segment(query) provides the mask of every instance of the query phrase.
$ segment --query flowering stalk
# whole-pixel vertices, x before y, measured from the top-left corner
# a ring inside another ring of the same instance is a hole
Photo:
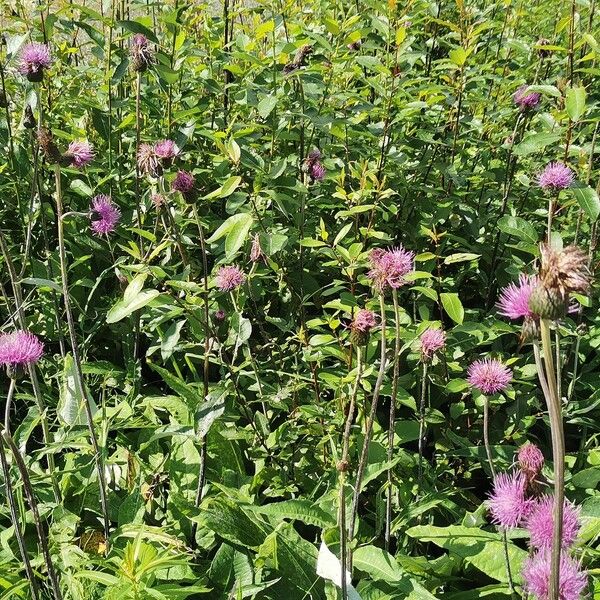
[[[427,395],[427,387],[428,365],[428,361],[423,361],[420,402],[419,409],[419,430],[418,451],[419,455],[418,472],[419,491],[421,491],[423,480],[423,460],[425,436],[425,410]]]
[[[348,540],[351,542],[353,538],[355,522],[357,515],[360,490],[368,456],[368,451],[379,398],[387,364],[386,357],[387,344],[386,343],[386,322],[384,292],[379,294],[380,306],[381,332],[380,359],[380,365],[371,403],[371,409],[367,421],[365,435],[358,466],[353,494],[351,512],[348,533]],[[349,567],[351,568],[353,560],[349,560]]]
[[[103,457],[98,443],[98,439],[94,427],[92,409],[85,389],[78,344],[77,340],[68,287],[66,250],[65,246],[60,165],[55,163],[56,208],[60,267],[64,305],[75,367],[75,380],[84,404],[89,432],[92,445],[98,478],[100,500],[103,517],[104,533],[107,551],[109,546],[109,529],[108,506],[106,495],[106,486]]]
[[[3,431],[1,436],[2,442],[7,444],[11,451],[22,481],[23,487],[27,500],[32,512],[37,534],[39,540],[55,600],[62,600],[62,595],[53,562],[49,550],[47,537],[41,522],[36,499],[33,493],[33,489],[27,468],[16,445],[7,431]]]
[[[0,231],[0,248],[4,259],[15,298],[16,310],[16,319],[22,331],[26,329],[25,317],[23,306],[22,288],[11,258],[4,234]],[[39,382],[35,365],[31,363],[28,367],[30,379],[40,414],[40,420],[44,443],[48,447],[52,444],[52,439],[45,404]],[[56,471],[53,453],[47,455],[48,470],[52,484],[55,501],[60,505],[61,499],[60,491],[56,477]]]
[[[343,436],[343,443],[342,456],[338,465],[340,490],[339,495],[339,511],[338,522],[340,530],[341,585],[342,595],[342,600],[347,600],[347,588],[346,573],[348,560],[346,514],[345,479],[345,475],[348,469],[349,440],[352,424],[354,419],[354,415],[358,390],[362,376],[363,368],[362,353],[360,345],[357,345],[356,350],[357,372],[352,391]]]
[[[204,352],[203,375],[203,384],[204,400],[208,396],[209,390],[209,353],[210,347],[209,337],[210,319],[209,315],[208,286],[208,262],[203,228],[195,202],[192,207],[199,234],[203,272],[204,328]],[[200,450],[199,448],[200,460],[199,475],[194,504],[197,509],[202,501],[206,472],[206,440],[204,435],[199,440]],[[195,548],[196,543],[195,540],[197,528],[197,522],[193,521],[191,531],[191,548]]]
[[[1,435],[0,438],[0,464],[3,474],[5,486],[5,493],[10,512],[16,539],[23,562],[27,578],[29,580],[31,593],[34,600],[39,600],[40,598],[38,585],[26,549],[23,533],[20,528],[20,522],[12,485],[10,476],[10,472]]]
[[[393,456],[395,429],[395,422],[396,400],[398,388],[400,345],[400,314],[397,288],[392,288],[392,295],[394,308],[395,328],[395,340],[393,360],[393,370],[392,393],[390,404],[388,434],[387,460],[389,464],[392,460]],[[389,550],[391,530],[392,512],[392,468],[389,466],[387,474],[386,507],[385,528],[385,549]]]
[[[552,439],[554,488],[553,529],[549,593],[549,600],[559,600],[559,573],[561,558],[561,553],[564,495],[564,474],[565,446],[561,405],[556,382],[556,375],[553,361],[550,323],[549,319],[540,319],[540,332],[547,389],[548,394],[546,398],[548,409]]]

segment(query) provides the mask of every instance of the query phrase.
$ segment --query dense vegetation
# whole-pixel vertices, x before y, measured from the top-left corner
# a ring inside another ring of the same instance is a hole
[[[599,171],[597,167],[599,22],[595,0],[537,2],[328,0],[235,2],[104,0],[94,7],[63,0],[30,4],[2,2],[3,43],[0,47],[0,294],[3,427],[0,438],[0,598],[69,599],[433,599],[467,600],[515,597],[575,599],[600,595],[599,326],[595,287]]]

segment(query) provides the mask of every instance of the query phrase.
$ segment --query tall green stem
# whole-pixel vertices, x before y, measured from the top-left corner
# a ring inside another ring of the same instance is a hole
[[[353,495],[351,513],[348,531],[348,539],[351,543],[354,536],[355,522],[357,517],[358,507],[358,502],[361,489],[362,481],[368,457],[368,452],[379,398],[387,364],[386,355],[387,346],[386,339],[386,321],[385,302],[383,292],[379,296],[380,304],[381,334],[380,355],[380,364],[371,404],[371,408],[366,425],[366,430],[357,471]],[[351,569],[353,560],[349,560],[349,568]]]
[[[343,436],[343,440],[342,457],[338,465],[340,490],[339,495],[339,512],[338,523],[340,530],[341,583],[342,595],[342,600],[347,600],[347,587],[346,574],[348,561],[346,511],[345,482],[345,475],[348,469],[348,461],[350,434],[353,421],[358,390],[362,376],[363,369],[362,352],[361,347],[357,345],[357,364],[356,369],[357,373],[352,390],[350,402],[348,409]]]
[[[103,518],[104,532],[107,550],[109,546],[109,528],[108,505],[106,495],[106,485],[103,456],[94,427],[92,408],[85,388],[78,343],[70,301],[68,285],[68,277],[66,251],[64,233],[63,213],[60,166],[55,164],[56,208],[59,252],[63,299],[75,368],[75,380],[85,408],[88,427],[94,455],[99,485],[99,491],[101,507]]]
[[[55,600],[62,600],[62,596],[57,576],[50,553],[46,534],[40,518],[37,502],[33,493],[33,489],[27,468],[19,451],[8,431],[2,433],[2,442],[7,444],[11,450],[14,460],[19,472],[27,500],[32,512],[37,534],[39,540]]]
[[[397,289],[393,289],[392,293],[394,309],[395,327],[395,339],[393,361],[393,370],[392,395],[390,401],[387,458],[388,463],[392,462],[393,455],[395,431],[396,400],[397,396],[398,386],[400,354],[400,313]],[[385,528],[385,534],[384,541],[386,550],[389,550],[391,532],[392,510],[392,468],[389,467],[387,473],[386,507]]]
[[[425,411],[427,395],[427,384],[428,364],[427,360],[423,360],[421,387],[421,394],[419,408],[419,433],[418,448],[419,458],[418,471],[419,493],[422,491],[423,475],[423,457],[424,453],[425,431],[426,427],[425,420]]]
[[[20,528],[20,521],[11,480],[9,468],[1,436],[0,437],[0,463],[3,474],[5,486],[5,492],[17,541],[25,570],[28,581],[29,580],[31,592],[33,600],[40,600],[40,594],[36,578],[29,559],[27,552],[23,533]]]
[[[551,573],[548,600],[559,600],[559,576],[562,533],[564,494],[564,474],[565,446],[561,404],[556,383],[556,375],[553,358],[550,325],[550,321],[546,319],[540,319],[540,326],[541,339],[548,396],[546,396],[551,430],[553,457],[554,479],[553,531],[551,557]]]

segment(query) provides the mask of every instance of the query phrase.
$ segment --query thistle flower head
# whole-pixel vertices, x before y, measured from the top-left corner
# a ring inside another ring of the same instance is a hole
[[[487,503],[493,522],[502,527],[507,528],[513,528],[518,526],[526,517],[531,509],[532,501],[525,497],[526,480],[523,474],[519,472],[513,472],[511,473],[500,473],[494,478],[493,490]]]
[[[180,149],[175,142],[169,139],[165,139],[160,141],[156,143],[154,147],[154,151],[155,155],[167,165],[167,166],[171,164],[172,160],[180,153]]]
[[[373,311],[366,309],[359,309],[356,313],[350,326],[352,330],[358,331],[362,333],[367,333],[376,325],[377,321],[375,313]]]
[[[520,274],[518,284],[512,283],[502,289],[497,305],[500,314],[511,319],[528,318],[535,318],[536,316],[529,307],[529,300],[532,293],[538,283],[537,277],[524,274]]]
[[[512,379],[512,370],[498,360],[487,358],[486,359],[478,360],[472,363],[468,369],[468,380],[470,385],[478,389],[484,394],[489,395],[505,390]]]
[[[179,191],[186,200],[193,200],[195,196],[195,177],[190,173],[183,170],[179,170],[171,184],[172,191]]]
[[[553,512],[554,498],[549,495],[545,495],[534,502],[531,510],[525,520],[525,525],[529,532],[530,536],[530,545],[537,550],[550,549],[552,545],[554,517]],[[580,529],[579,509],[566,499],[563,506],[562,547],[567,548],[571,547],[576,540]]]
[[[154,53],[150,46],[147,38],[142,34],[135,34],[132,39],[130,49],[130,54],[134,70],[140,72],[145,71],[154,61]]]
[[[375,289],[382,292],[389,288],[396,289],[406,284],[405,276],[413,270],[414,256],[414,252],[405,250],[401,244],[399,247],[390,250],[376,249],[372,251],[369,257],[369,261],[371,266],[368,276],[371,280]]]
[[[524,582],[524,589],[531,594],[538,600],[548,600],[551,570],[551,553],[547,550],[538,552],[533,556],[526,559],[523,565],[522,574]],[[587,585],[587,574],[581,571],[577,562],[564,553],[561,553],[559,573],[559,600],[578,600]]]
[[[98,236],[107,235],[115,230],[117,224],[121,216],[120,210],[110,197],[105,195],[99,195],[92,199],[91,214],[91,227],[93,234]]]
[[[538,447],[534,444],[528,442],[519,448],[517,458],[518,463],[521,470],[526,476],[528,480],[535,479],[542,470],[544,463],[544,456]]]
[[[574,178],[574,173],[570,168],[562,162],[558,161],[559,162],[549,163],[545,168],[538,176],[538,183],[539,187],[553,191],[557,191],[568,188],[572,185]]]
[[[436,328],[428,328],[420,335],[420,345],[422,360],[424,361],[428,361],[432,359],[435,353],[444,348],[446,339],[446,335],[443,330]]]
[[[152,202],[155,208],[159,209],[166,204],[166,198],[161,194],[157,193],[153,193],[151,197]]]
[[[216,286],[222,291],[230,291],[237,288],[245,283],[246,279],[246,276],[240,268],[236,266],[223,266],[219,268],[216,277]]]
[[[528,109],[535,108],[540,102],[541,98],[541,94],[536,92],[528,92],[528,85],[522,85],[518,89],[513,96],[514,102],[520,107],[523,112]]]
[[[52,133],[46,127],[41,127],[37,132],[37,139],[40,147],[41,147],[44,154],[49,163],[53,164],[58,163],[62,163],[63,159],[62,155],[55,142]]]
[[[45,44],[36,42],[32,42],[25,45],[21,51],[19,59],[19,64],[18,69],[20,73],[26,76],[29,81],[36,82],[42,81],[43,77],[43,71],[51,66],[52,61],[49,47]]]
[[[309,175],[311,182],[320,181],[324,179],[326,172],[325,168],[321,162],[321,152],[315,148],[307,156],[303,165],[303,170]]]
[[[139,169],[142,173],[156,177],[159,172],[159,162],[153,145],[146,143],[140,143],[137,153],[137,163]]]
[[[539,277],[540,285],[550,291],[556,292],[567,298],[570,293],[575,292],[585,293],[589,290],[591,277],[587,264],[587,255],[579,247],[572,245],[562,249],[558,250],[547,244],[542,244],[540,248],[541,254],[541,263]]]
[[[28,366],[36,363],[42,357],[44,347],[42,342],[36,336],[29,331],[18,330],[13,332],[0,335],[0,363],[11,369]]]
[[[80,169],[87,165],[93,159],[95,155],[92,145],[86,141],[72,141],[69,145],[65,156],[70,160],[70,166]]]
[[[218,309],[214,314],[214,318],[218,321],[222,321],[225,319],[226,315],[225,311],[221,309]]]

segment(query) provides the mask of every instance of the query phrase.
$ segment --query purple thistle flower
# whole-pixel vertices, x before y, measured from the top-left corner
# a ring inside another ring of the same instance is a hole
[[[489,395],[496,393],[505,389],[512,379],[512,370],[498,360],[488,358],[475,361],[468,367],[468,380],[470,385],[478,389],[484,394]]]
[[[179,191],[185,199],[193,199],[195,192],[195,177],[190,173],[183,170],[179,170],[171,184],[171,189],[174,191]]]
[[[312,163],[310,167],[308,172],[310,177],[313,182],[317,181],[321,181],[325,178],[326,170],[322,163],[317,161]]]
[[[373,285],[378,291],[382,292],[387,288],[396,289],[406,284],[405,276],[413,270],[414,256],[414,252],[405,250],[401,244],[399,247],[390,250],[376,249],[371,252],[369,258],[371,268],[367,275],[372,281]]]
[[[538,284],[538,277],[524,274],[520,274],[518,284],[512,283],[502,289],[497,305],[500,314],[514,320],[525,317],[534,318],[538,317],[529,309],[529,300],[532,293]]]
[[[444,348],[446,339],[446,335],[443,330],[436,328],[428,328],[420,335],[420,346],[422,358],[425,361],[430,361],[435,353]]]
[[[493,491],[487,503],[493,522],[502,527],[507,528],[513,528],[518,526],[526,517],[531,509],[533,502],[525,497],[526,479],[522,473],[518,472],[502,473],[497,475],[494,480]]]
[[[537,500],[533,506],[525,521],[525,525],[529,532],[530,536],[530,544],[533,548],[541,550],[552,548],[553,528],[554,519],[553,514],[554,498],[549,495],[545,495]],[[569,548],[576,541],[580,528],[579,509],[566,499],[563,506],[562,545],[563,548]]]
[[[375,326],[377,321],[375,313],[373,311],[366,309],[359,309],[356,313],[352,322],[350,326],[352,330],[358,332],[363,333],[367,333]]]
[[[86,141],[74,141],[69,144],[66,156],[71,159],[71,166],[75,168],[82,168],[88,164],[94,158],[95,154],[92,145]]]
[[[548,550],[536,553],[533,557],[528,557],[523,564],[522,575],[524,582],[524,589],[533,595],[538,600],[548,600],[549,594],[549,585],[551,570],[551,554]],[[560,559],[559,576],[559,600],[578,600],[587,584],[587,576],[585,572],[580,571],[578,563],[563,552]]]
[[[158,142],[154,145],[154,154],[168,166],[172,163],[173,159],[180,153],[180,149],[175,142],[169,139],[165,139]]]
[[[121,214],[119,209],[109,196],[103,195],[98,195],[92,200],[91,213],[91,227],[93,234],[99,236],[106,235],[114,231],[119,220],[120,220]]]
[[[544,465],[544,456],[538,447],[534,444],[528,442],[519,448],[517,458],[521,471],[527,476],[528,480],[534,479],[541,472]]]
[[[140,143],[137,153],[137,161],[138,167],[141,172],[155,177],[158,173],[159,167],[158,158],[155,152],[155,149],[153,145],[146,143]]]
[[[0,363],[10,368],[28,366],[36,363],[42,357],[44,347],[42,342],[33,334],[27,331],[18,330],[13,332],[0,335]]]
[[[218,288],[222,291],[230,291],[237,288],[242,285],[243,285],[246,280],[246,276],[240,268],[236,266],[221,266],[218,271],[215,280]]]
[[[558,162],[549,163],[545,168],[538,176],[538,185],[543,189],[548,189],[553,191],[557,191],[568,188],[571,186],[574,180],[574,174],[571,168],[564,164],[563,162],[557,161]]]
[[[214,314],[214,318],[218,321],[222,321],[225,319],[226,315],[225,311],[221,309],[218,309]]]
[[[514,101],[520,108],[523,111],[537,107],[540,102],[541,98],[541,94],[536,92],[528,92],[528,85],[522,85],[518,89],[513,96]]]
[[[43,77],[43,71],[51,66],[52,61],[49,47],[45,44],[33,42],[25,45],[20,53],[18,70],[22,74],[26,76],[29,81],[36,82],[42,81]]]

